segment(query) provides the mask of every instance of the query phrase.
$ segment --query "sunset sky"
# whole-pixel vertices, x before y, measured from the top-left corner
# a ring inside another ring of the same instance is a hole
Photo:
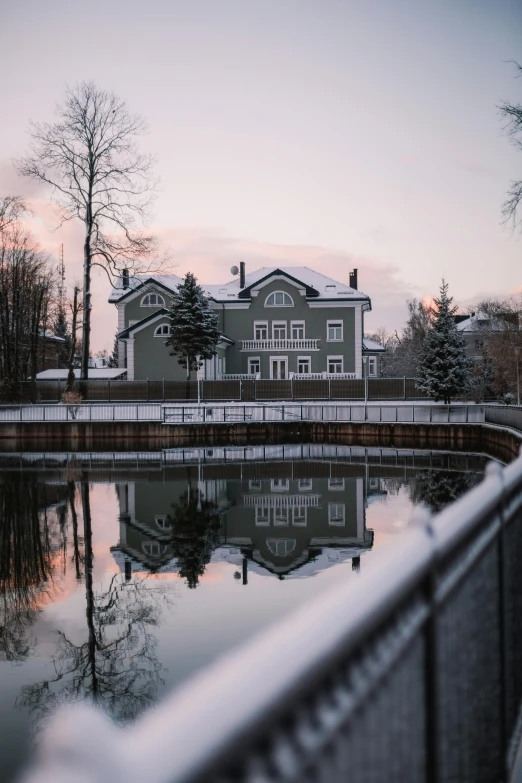
[[[86,6],[66,0],[18,0],[3,7],[0,40],[4,82],[0,131],[0,196],[14,193],[28,196],[36,212],[33,227],[43,245],[54,254],[63,241],[70,283],[81,278],[82,224],[54,232],[45,189],[19,179],[10,160],[27,150],[29,120],[52,121],[54,104],[63,98],[65,84],[90,79],[126,100],[130,109],[145,116],[151,129],[142,146],[158,158],[157,170],[162,182],[152,225],[172,252],[178,275],[193,271],[203,283],[229,280],[229,268],[243,259],[250,270],[265,265],[309,265],[346,283],[353,265],[359,268],[359,287],[373,298],[367,328],[402,326],[408,297],[434,295],[444,275],[457,302],[465,308],[482,296],[505,296],[521,288],[520,260],[522,241],[500,225],[500,208],[511,179],[522,177],[522,152],[514,150],[503,135],[497,107],[502,100],[522,102],[522,83],[509,60],[522,61],[522,4],[517,0],[440,0],[430,3],[407,0],[258,0],[91,0]],[[93,348],[111,348],[116,324],[115,309],[106,303],[109,284],[98,270],[94,275]]]

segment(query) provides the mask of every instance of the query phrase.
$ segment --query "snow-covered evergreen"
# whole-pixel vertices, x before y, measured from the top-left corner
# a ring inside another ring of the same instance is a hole
[[[113,368],[117,368],[119,365],[119,349],[118,332],[116,332],[113,345],[113,349],[108,362],[108,367]]]
[[[423,343],[418,365],[417,386],[436,401],[442,400],[446,404],[451,403],[451,398],[468,391],[471,387],[471,362],[466,355],[464,336],[458,331],[454,317],[457,308],[452,306],[453,299],[448,295],[448,285],[443,279],[440,291],[440,298],[434,300],[434,311],[430,327]]]
[[[165,344],[171,348],[171,355],[178,357],[178,363],[187,370],[187,380],[190,380],[190,371],[197,371],[205,359],[209,359],[215,355],[220,333],[218,322],[218,317],[212,309],[208,300],[193,274],[189,272],[182,283],[178,285],[172,299],[172,303],[169,313],[171,333]]]

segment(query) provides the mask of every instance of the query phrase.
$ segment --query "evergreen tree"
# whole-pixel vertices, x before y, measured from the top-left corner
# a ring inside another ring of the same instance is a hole
[[[64,342],[60,344],[57,350],[58,365],[60,369],[66,368],[70,351],[71,337],[64,308],[60,304],[56,319],[53,326],[53,332],[56,337],[63,338]]]
[[[453,299],[448,296],[448,285],[443,279],[440,291],[440,298],[436,299],[432,320],[422,347],[418,367],[417,386],[436,401],[441,400],[446,404],[450,404],[451,398],[469,390],[471,386],[470,360],[466,356],[464,337],[457,329],[454,317],[457,308],[451,306]]]
[[[204,574],[206,566],[210,561],[213,552],[219,543],[220,518],[215,503],[205,499],[199,489],[189,487],[188,491],[181,495],[177,504],[173,505],[173,513],[169,518],[171,522],[173,554],[178,560],[179,575],[187,581],[188,588],[195,589],[199,582],[199,577]]]
[[[118,336],[118,332],[116,332],[114,340],[113,348],[111,356],[109,358],[108,366],[112,368],[118,368],[119,364],[119,355]]]
[[[171,348],[171,355],[178,357],[178,363],[187,371],[187,380],[190,380],[190,373],[199,369],[204,359],[210,359],[215,355],[220,333],[217,316],[211,308],[208,300],[193,274],[189,272],[182,283],[178,285],[172,299],[172,304],[169,313],[171,333],[165,344]]]

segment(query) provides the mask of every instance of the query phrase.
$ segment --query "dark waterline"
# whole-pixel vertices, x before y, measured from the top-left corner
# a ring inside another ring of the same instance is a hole
[[[423,502],[435,512],[479,481],[487,459],[478,455],[414,452],[374,455],[363,449],[344,459],[273,459],[223,460],[213,452],[205,464],[184,457],[182,464],[142,467],[123,453],[113,464],[91,468],[72,456],[46,463],[39,455],[23,455],[23,468],[0,470],[0,555],[2,610],[0,637],[0,708],[2,780],[11,780],[26,759],[31,743],[57,704],[80,698],[93,699],[124,725],[192,673],[333,584],[356,578],[370,554],[406,529],[412,506]]]

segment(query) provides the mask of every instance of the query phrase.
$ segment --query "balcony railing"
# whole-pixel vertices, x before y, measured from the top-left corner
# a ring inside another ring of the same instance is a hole
[[[298,380],[320,380],[324,379],[345,380],[353,380],[360,379],[360,376],[355,373],[346,372],[336,373],[331,373],[324,371],[325,372],[307,373],[299,373],[289,372],[289,379]]]
[[[301,338],[303,339],[273,339],[247,340],[241,341],[241,351],[299,350],[317,351],[319,349],[318,345],[319,339]]]
[[[291,508],[300,507],[319,507],[320,499],[321,496],[317,494],[295,495],[277,495],[272,494],[268,495],[243,495],[243,505],[247,507]]]

